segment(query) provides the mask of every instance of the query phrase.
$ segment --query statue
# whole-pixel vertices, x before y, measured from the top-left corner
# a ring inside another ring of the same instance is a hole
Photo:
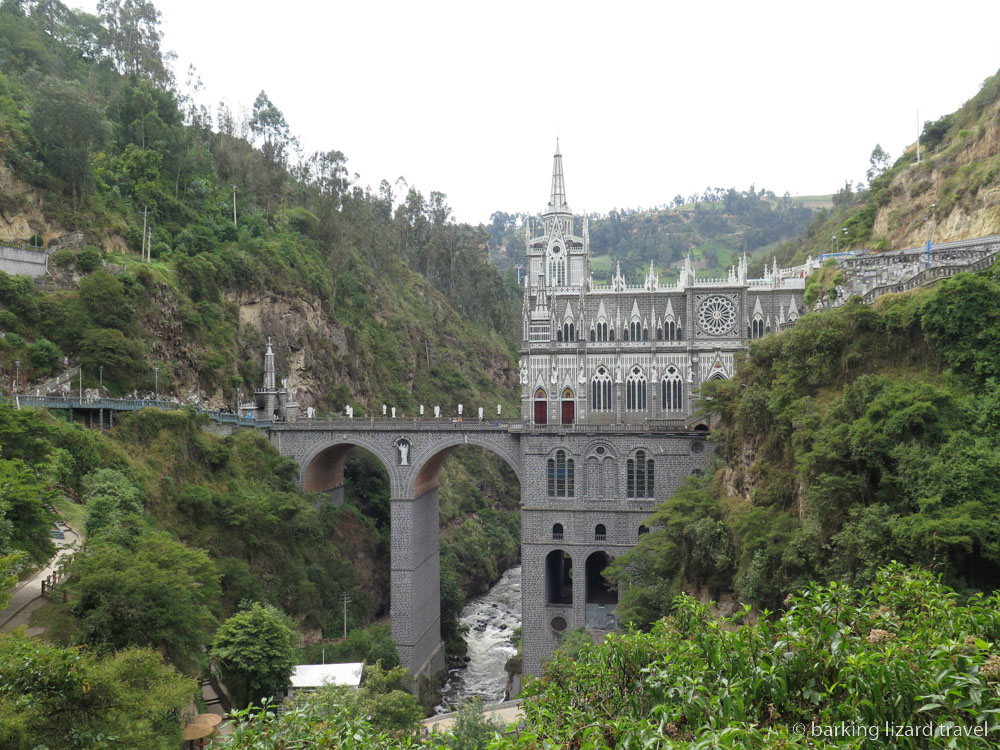
[[[584,364],[580,362],[579,366],[578,379],[578,383],[582,384],[586,383]]]
[[[621,371],[621,367],[620,363],[615,365],[615,382],[622,382]]]
[[[400,465],[405,466],[409,465],[408,460],[408,456],[410,447],[409,443],[405,438],[401,438],[396,443],[399,454],[399,459]]]
[[[556,385],[558,378],[558,372],[556,364],[552,363],[552,370],[551,374],[550,379],[551,384]]]
[[[527,384],[528,380],[528,370],[526,365],[522,359],[519,363],[519,368],[520,382],[523,386],[523,384]]]
[[[393,407],[391,409],[391,418],[394,419],[396,418],[396,409],[397,408]]]

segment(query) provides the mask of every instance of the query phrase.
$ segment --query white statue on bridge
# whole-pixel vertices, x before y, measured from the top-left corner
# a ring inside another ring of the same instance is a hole
[[[396,445],[399,452],[399,457],[400,465],[405,466],[409,465],[408,461],[408,457],[410,446],[408,441],[404,438],[400,438],[397,442]]]
[[[391,409],[391,418],[394,419],[396,418],[396,409],[397,408],[393,407]]]
[[[440,418],[440,406],[434,406],[434,417],[436,418]]]

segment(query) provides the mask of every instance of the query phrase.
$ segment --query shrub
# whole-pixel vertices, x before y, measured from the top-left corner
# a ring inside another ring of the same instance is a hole
[[[47,339],[42,338],[37,340],[29,347],[28,358],[37,374],[47,375],[55,369],[62,358],[62,353],[56,345]]]
[[[76,263],[79,270],[84,273],[90,273],[97,269],[101,264],[101,254],[96,247],[88,245],[76,256]]]

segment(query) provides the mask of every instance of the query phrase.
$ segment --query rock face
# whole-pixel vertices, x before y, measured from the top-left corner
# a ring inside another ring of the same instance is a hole
[[[8,165],[0,159],[0,195],[5,196],[0,206],[0,241],[19,243],[25,243],[34,235],[40,235],[46,243],[50,240],[66,234],[68,229],[50,223],[43,213],[41,196],[37,192],[15,177]]]
[[[995,175],[1000,175],[1000,102],[992,102],[980,116],[981,126],[964,130],[956,129],[940,146],[928,153],[922,153],[921,164],[913,163],[898,174],[886,191],[889,198],[878,207],[873,226],[873,238],[885,238],[888,249],[901,249],[923,245],[929,236],[934,243],[985,236],[1000,233],[1000,180],[995,180]]]
[[[331,322],[317,301],[303,298],[289,299],[266,295],[239,295],[228,299],[238,307],[239,322],[243,340],[253,340],[255,332],[264,338],[270,337],[275,345],[279,370],[288,373],[288,388],[296,391],[296,397],[302,409],[317,405],[318,399],[330,389],[335,372],[335,361],[348,356],[348,338],[345,330]]]

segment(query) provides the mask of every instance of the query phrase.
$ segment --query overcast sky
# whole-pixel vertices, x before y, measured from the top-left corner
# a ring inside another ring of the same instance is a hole
[[[334,149],[344,152],[363,186],[403,177],[423,192],[444,191],[459,221],[487,222],[492,211],[539,211],[547,203],[552,154],[558,133],[564,157],[568,203],[577,212],[654,206],[711,186],[759,187],[799,195],[834,192],[847,179],[862,180],[872,148],[879,142],[895,159],[915,139],[918,120],[935,119],[961,106],[1000,65],[1000,2],[745,2],[496,2],[244,0],[154,0],[163,15],[164,49],[178,53],[175,71],[182,86],[188,64],[194,63],[206,87],[199,99],[213,110],[221,98],[235,108],[248,107],[262,88],[282,112],[307,152]],[[70,3],[93,11],[97,2]]]

